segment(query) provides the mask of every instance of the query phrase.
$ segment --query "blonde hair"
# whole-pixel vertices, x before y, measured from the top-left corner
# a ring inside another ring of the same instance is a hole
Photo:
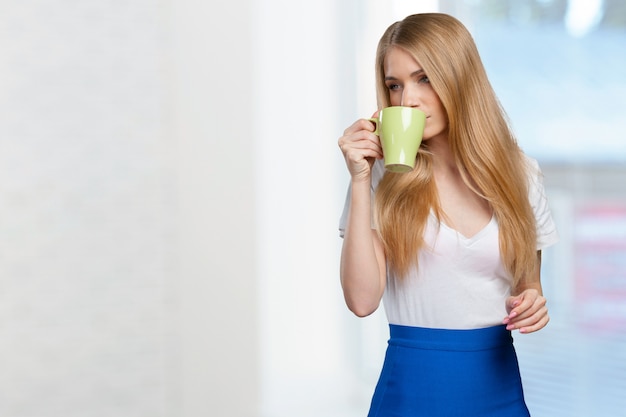
[[[524,157],[511,131],[505,114],[490,84],[475,44],[469,32],[456,18],[443,14],[430,13],[413,15],[390,26],[380,40],[377,52],[376,67],[377,95],[380,109],[390,105],[389,92],[385,84],[384,61],[389,47],[400,47],[414,57],[429,78],[431,86],[438,95],[447,113],[449,144],[463,179],[468,187],[489,202],[499,226],[499,246],[504,265],[512,275],[514,286],[531,277],[537,265],[535,218],[528,199],[527,169]],[[400,276],[404,276],[410,267],[417,264],[417,253],[425,245],[423,237],[426,222],[431,209],[440,220],[444,215],[440,207],[432,170],[432,160],[426,140],[422,145],[416,161],[416,167],[411,173],[397,174],[386,172],[377,189],[375,204],[376,221],[390,267]]]

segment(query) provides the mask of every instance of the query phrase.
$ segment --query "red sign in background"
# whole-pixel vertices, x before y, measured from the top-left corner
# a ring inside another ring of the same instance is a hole
[[[620,329],[626,329],[626,202],[616,203],[607,203],[587,204],[578,208],[575,212],[574,235],[574,256],[575,292],[576,296],[574,309],[579,323],[589,329],[613,332]]]

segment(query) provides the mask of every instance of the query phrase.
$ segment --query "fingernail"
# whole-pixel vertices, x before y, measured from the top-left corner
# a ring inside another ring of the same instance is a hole
[[[528,331],[524,328],[522,328],[518,331],[521,333],[525,333]]]
[[[504,324],[508,324],[510,320],[508,317],[504,319],[502,323]]]
[[[512,318],[516,317],[518,313],[516,311],[512,311],[509,316],[509,318]]]
[[[515,328],[516,327],[512,324],[508,324],[510,325],[507,325],[506,330],[514,330]]]

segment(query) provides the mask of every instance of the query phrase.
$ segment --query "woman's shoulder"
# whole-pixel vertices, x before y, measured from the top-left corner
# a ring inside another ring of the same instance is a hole
[[[530,175],[536,174],[536,173],[540,172],[540,167],[538,161],[525,153],[522,152],[521,155],[522,155],[522,159],[526,168],[526,172]]]
[[[543,173],[537,160],[523,153],[524,163],[526,173],[528,188],[528,194],[531,204],[542,198],[545,198],[545,192],[543,182]]]
[[[535,184],[542,182],[542,171],[538,161],[534,158],[524,153],[522,153],[523,166],[525,170],[526,177],[528,182],[531,187]]]

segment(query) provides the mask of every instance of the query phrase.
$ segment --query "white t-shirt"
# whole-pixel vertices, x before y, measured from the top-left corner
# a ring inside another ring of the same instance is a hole
[[[388,269],[386,287],[383,297],[383,301],[388,320],[392,324],[432,328],[457,329],[472,329],[499,325],[507,314],[505,302],[510,293],[512,278],[503,265],[499,249],[499,231],[496,219],[492,217],[488,224],[474,236],[467,238],[441,222],[431,213],[428,219],[424,235],[426,247],[419,252],[418,268],[413,267],[403,279],[399,279]],[[558,236],[545,195],[540,168],[535,159],[527,158],[529,170],[529,199],[535,214],[537,229],[537,249],[541,250],[557,242]],[[378,161],[373,165],[372,180],[372,195],[384,173],[383,161]],[[345,229],[349,208],[350,188],[339,226],[341,237]]]

